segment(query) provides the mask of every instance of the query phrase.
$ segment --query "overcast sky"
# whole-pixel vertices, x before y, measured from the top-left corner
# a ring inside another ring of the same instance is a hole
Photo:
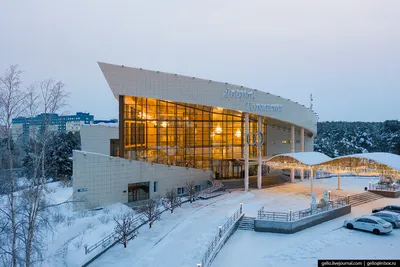
[[[116,118],[118,111],[117,104],[97,64],[98,61],[169,72],[246,86],[279,95],[309,106],[309,97],[312,92],[314,99],[314,108],[321,120],[370,121],[380,121],[400,118],[400,0],[337,0],[333,1],[239,0],[177,0],[141,1],[97,0],[41,1],[0,0],[0,71],[2,75],[9,64],[19,64],[24,71],[23,78],[25,84],[51,77],[64,81],[71,95],[67,112],[88,111],[98,119]]]

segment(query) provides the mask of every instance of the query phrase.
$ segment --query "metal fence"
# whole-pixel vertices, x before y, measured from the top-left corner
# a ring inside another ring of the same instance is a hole
[[[220,245],[220,241],[225,237],[225,234],[232,230],[233,225],[236,223],[242,214],[242,204],[239,209],[226,221],[224,225],[219,227],[219,231],[217,235],[213,238],[208,247],[202,259],[202,267],[208,267],[208,266],[213,258],[215,251],[218,247]]]
[[[257,219],[263,220],[278,221],[294,221],[314,215],[319,213],[324,212],[335,209],[345,206],[349,205],[349,200],[346,196],[342,198],[338,198],[337,200],[328,202],[324,205],[319,204],[313,209],[310,208],[298,211],[292,212],[293,211],[285,212],[276,212],[266,211],[264,206],[258,211],[258,215]]]
[[[88,254],[101,246],[102,250],[103,250],[120,240],[119,239],[118,234],[114,232],[111,233],[94,244],[90,246],[85,245],[85,254]],[[200,191],[197,196],[208,196],[212,195],[215,191],[220,189],[224,186],[221,182],[217,181],[211,181],[212,185],[204,190]],[[135,219],[135,228],[130,231],[130,233],[135,232],[139,228],[148,222],[143,215],[138,215]],[[135,210],[146,204],[152,200],[141,200],[143,201],[138,201],[127,203],[128,206]],[[157,199],[157,201],[160,201],[160,206],[163,207],[163,199]],[[180,203],[182,204],[187,201],[183,201],[180,197]],[[164,209],[158,213],[160,214],[166,210]]]
[[[87,254],[99,247],[103,247],[101,248],[104,249],[113,243],[120,240],[119,239],[118,233],[114,232],[109,235],[105,237],[93,245],[91,246],[85,246],[85,254]],[[129,231],[130,234],[136,231],[139,227],[143,226],[143,224],[147,223],[145,218],[143,215],[139,215],[134,219],[134,223],[135,227]]]

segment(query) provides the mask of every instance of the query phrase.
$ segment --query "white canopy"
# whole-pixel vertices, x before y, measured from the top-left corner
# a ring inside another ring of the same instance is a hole
[[[310,166],[318,164],[332,160],[333,159],[323,153],[317,152],[299,152],[295,153],[289,153],[276,155],[268,159],[267,162],[282,157],[289,157],[294,159],[305,165],[309,165]]]
[[[334,159],[351,158],[356,158],[367,159],[372,160],[378,163],[382,164],[399,171],[400,169],[400,156],[395,154],[380,152],[376,152],[374,153],[370,153],[356,154],[338,157]]]

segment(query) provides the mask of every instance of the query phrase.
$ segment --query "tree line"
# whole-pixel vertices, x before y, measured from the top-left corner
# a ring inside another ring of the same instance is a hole
[[[46,196],[50,191],[47,185],[47,177],[57,177],[70,176],[72,172],[72,163],[68,160],[66,151],[78,147],[78,137],[70,134],[54,134],[49,129],[52,122],[52,115],[58,112],[67,105],[66,101],[69,96],[65,89],[65,83],[52,79],[48,79],[32,84],[24,85],[21,78],[23,73],[17,65],[11,65],[0,78],[0,123],[2,131],[0,142],[1,157],[0,161],[3,177],[0,188],[3,193],[0,197],[0,266],[32,266],[42,261],[46,242],[45,237],[48,231],[51,231],[51,218],[50,213],[54,212],[56,207],[70,202],[70,200],[59,203],[50,201]],[[33,118],[42,113],[49,115],[44,117],[39,131],[29,131],[29,142],[21,145],[18,140],[13,140],[12,131],[12,119],[21,116]],[[20,169],[27,178],[24,185],[25,189],[19,192],[16,166]]]
[[[314,148],[315,151],[320,152],[332,157],[361,153],[382,152],[394,153],[400,155],[400,121],[396,120],[389,120],[382,122],[345,122],[341,121],[331,122],[318,122],[317,129],[318,133],[315,139]]]

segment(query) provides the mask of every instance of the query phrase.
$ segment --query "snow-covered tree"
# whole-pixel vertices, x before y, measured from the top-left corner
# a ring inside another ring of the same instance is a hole
[[[181,205],[181,199],[178,195],[176,191],[176,189],[170,189],[166,191],[165,200],[163,203],[164,207],[172,212],[170,213],[172,214],[174,210],[174,209]]]
[[[0,247],[0,257],[2,262],[14,267],[17,267],[18,252],[17,245],[18,223],[16,219],[16,199],[15,195],[16,185],[14,171],[14,166],[15,150],[12,149],[13,140],[12,139],[12,119],[21,115],[24,109],[24,100],[26,96],[25,92],[21,88],[21,78],[22,71],[18,70],[18,66],[14,65],[9,67],[6,71],[4,75],[0,77],[0,124],[4,126],[5,133],[7,141],[7,152],[9,176],[5,183],[8,190],[8,202],[5,207],[1,206],[0,209],[0,214],[6,218],[7,218],[5,232],[0,232],[0,239],[5,240],[6,245]]]
[[[146,203],[138,208],[138,210],[143,216],[144,220],[148,221],[149,227],[150,228],[151,228],[154,222],[158,220],[160,220],[160,213],[159,209],[160,205],[160,201],[157,199],[149,199]]]
[[[190,203],[194,202],[197,195],[196,186],[195,188],[196,184],[195,181],[191,180],[189,181],[187,181],[185,185],[185,189],[189,199]]]
[[[137,236],[137,233],[131,233],[132,230],[136,227],[135,222],[135,213],[133,212],[127,212],[122,214],[116,215],[113,218],[116,225],[114,229],[115,233],[116,233],[120,243],[123,244],[124,248],[126,248],[128,242]]]

